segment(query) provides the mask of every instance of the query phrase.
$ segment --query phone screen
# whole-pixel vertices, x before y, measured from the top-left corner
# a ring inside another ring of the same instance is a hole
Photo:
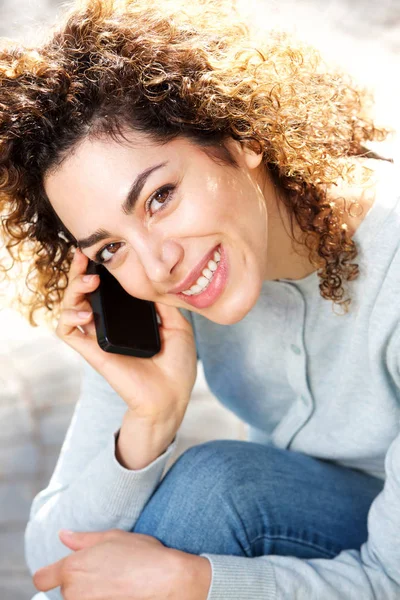
[[[128,294],[113,275],[102,265],[98,265],[90,261],[87,272],[96,273],[101,277],[99,287],[89,296],[93,311],[98,341],[103,350],[110,352],[142,357],[150,357],[160,351],[160,339],[154,302],[139,299]]]

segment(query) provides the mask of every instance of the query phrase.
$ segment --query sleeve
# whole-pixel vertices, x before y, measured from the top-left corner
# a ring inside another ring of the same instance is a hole
[[[212,581],[207,600],[299,600],[398,600],[400,596],[400,433],[389,446],[385,459],[385,484],[383,490],[375,499],[371,506],[368,516],[368,539],[359,550],[352,549],[343,551],[332,559],[301,559],[289,556],[278,556],[272,555],[253,558],[207,554],[200,554],[210,560],[212,571]],[[388,345],[386,356],[387,367],[395,393],[400,401],[400,327],[398,327]]]
[[[127,406],[104,378],[85,362],[80,396],[55,469],[47,488],[38,494],[34,499],[25,533],[25,558],[31,573],[46,565],[58,560],[71,552],[59,541],[58,532],[61,528],[83,531],[98,531],[115,528],[129,531],[134,525],[149,498],[161,479],[164,468],[176,448],[177,442],[176,438],[162,455],[145,468],[134,471],[126,469],[115,459],[115,440]],[[46,594],[48,598],[60,599],[59,591],[55,590]]]

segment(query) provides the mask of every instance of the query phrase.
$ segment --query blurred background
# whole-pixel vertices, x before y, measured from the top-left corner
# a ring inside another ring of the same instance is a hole
[[[47,485],[52,472],[79,393],[81,378],[82,359],[46,328],[31,328],[23,318],[5,305],[0,314],[0,600],[29,600],[36,594],[24,562],[23,535],[33,497]],[[400,53],[400,2],[393,0],[298,0],[262,1],[239,0],[245,12],[267,27],[279,26],[296,33],[319,47],[327,58],[342,66],[375,91],[379,122],[399,129]],[[246,434],[244,425],[216,401],[209,392],[200,365],[198,378],[189,407],[179,434],[179,446],[173,461],[188,447],[210,439],[225,438],[244,439]],[[58,0],[0,0],[0,36],[32,43],[44,35],[48,23],[53,23],[65,3]],[[399,146],[395,137],[386,147],[385,155],[398,157]],[[11,296],[13,290],[5,290]]]

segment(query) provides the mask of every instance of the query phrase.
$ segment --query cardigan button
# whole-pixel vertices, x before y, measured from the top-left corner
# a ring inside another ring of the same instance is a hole
[[[301,354],[301,350],[297,345],[293,344],[291,344],[291,349],[296,355],[300,355]]]

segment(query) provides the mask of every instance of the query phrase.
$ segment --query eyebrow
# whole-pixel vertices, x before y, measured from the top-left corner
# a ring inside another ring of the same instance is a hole
[[[126,198],[121,205],[121,209],[124,214],[129,215],[133,212],[142,190],[147,180],[152,173],[168,164],[168,160],[148,168],[137,176],[128,193]],[[92,246],[108,237],[112,237],[112,234],[107,230],[100,228],[90,235],[80,240],[77,240],[77,244],[81,250]]]

